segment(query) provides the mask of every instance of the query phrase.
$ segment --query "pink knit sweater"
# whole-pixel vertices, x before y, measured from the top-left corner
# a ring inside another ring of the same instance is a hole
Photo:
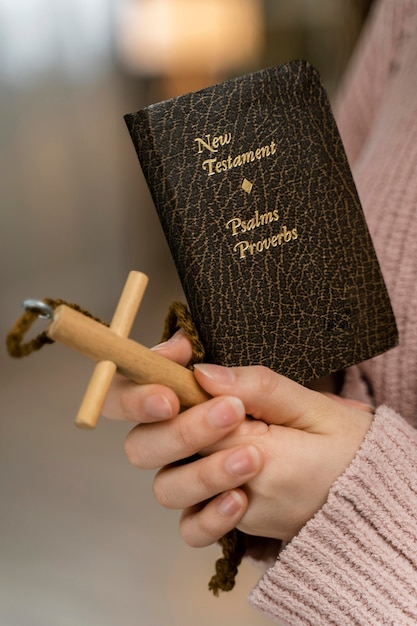
[[[378,408],[371,429],[352,463],[332,487],[327,503],[285,548],[251,594],[250,603],[281,624],[290,626],[309,625],[325,626],[376,625],[409,626],[417,624],[417,252],[417,0],[380,0],[375,6],[352,61],[335,106],[336,116],[395,312],[400,334],[399,347],[348,371],[344,395],[375,402]]]

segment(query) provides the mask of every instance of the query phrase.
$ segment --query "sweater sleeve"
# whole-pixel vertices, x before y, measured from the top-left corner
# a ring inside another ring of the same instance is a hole
[[[359,451],[346,471],[334,484],[325,505],[304,527],[280,554],[274,566],[268,570],[251,594],[249,603],[282,625],[295,626],[318,624],[322,626],[381,625],[409,626],[417,624],[417,432],[392,410],[383,405],[377,411],[372,425]]]
[[[415,8],[415,0],[381,0],[376,2],[366,22],[333,103],[333,108],[349,161],[353,167],[356,162],[369,135],[372,131],[372,126],[390,80],[397,70],[396,60],[405,37],[404,29],[407,24],[407,20]]]

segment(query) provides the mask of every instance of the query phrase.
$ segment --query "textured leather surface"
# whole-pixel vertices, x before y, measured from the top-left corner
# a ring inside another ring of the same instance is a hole
[[[298,61],[256,73],[151,106],[125,118],[178,271],[189,306],[206,351],[206,361],[230,365],[263,364],[300,382],[307,382],[369,358],[396,345],[397,332],[392,310],[337,128],[317,71],[306,63]]]

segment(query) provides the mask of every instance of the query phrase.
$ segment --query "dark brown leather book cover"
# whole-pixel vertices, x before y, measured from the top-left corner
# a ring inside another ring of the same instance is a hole
[[[269,69],[153,105],[125,118],[171,251],[195,323],[206,351],[206,361],[229,365],[265,365],[303,384],[386,351],[397,343],[397,331],[391,306],[334,118],[317,71],[302,60]]]

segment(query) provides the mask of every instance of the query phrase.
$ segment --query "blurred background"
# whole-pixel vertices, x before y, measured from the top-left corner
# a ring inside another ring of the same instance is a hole
[[[297,58],[305,58],[319,69],[330,95],[334,93],[371,2],[349,0],[0,0],[0,253],[1,333],[3,338],[20,312],[20,302],[26,298],[58,297],[77,302],[105,320],[110,320],[129,269],[138,269],[149,275],[150,283],[131,336],[147,346],[158,341],[168,304],[184,297],[122,116],[156,101],[212,84],[227,78]],[[151,490],[153,473],[134,470],[124,457],[125,424],[100,421],[95,432],[77,431],[72,422],[93,368],[92,364],[56,344],[22,361],[11,360],[2,347],[0,357],[0,624],[4,626],[210,626],[216,624],[252,626],[270,623],[247,606],[246,596],[263,571],[248,563],[242,565],[234,591],[214,599],[206,589],[220,549],[191,550],[177,536],[178,513],[163,510],[154,502]]]

